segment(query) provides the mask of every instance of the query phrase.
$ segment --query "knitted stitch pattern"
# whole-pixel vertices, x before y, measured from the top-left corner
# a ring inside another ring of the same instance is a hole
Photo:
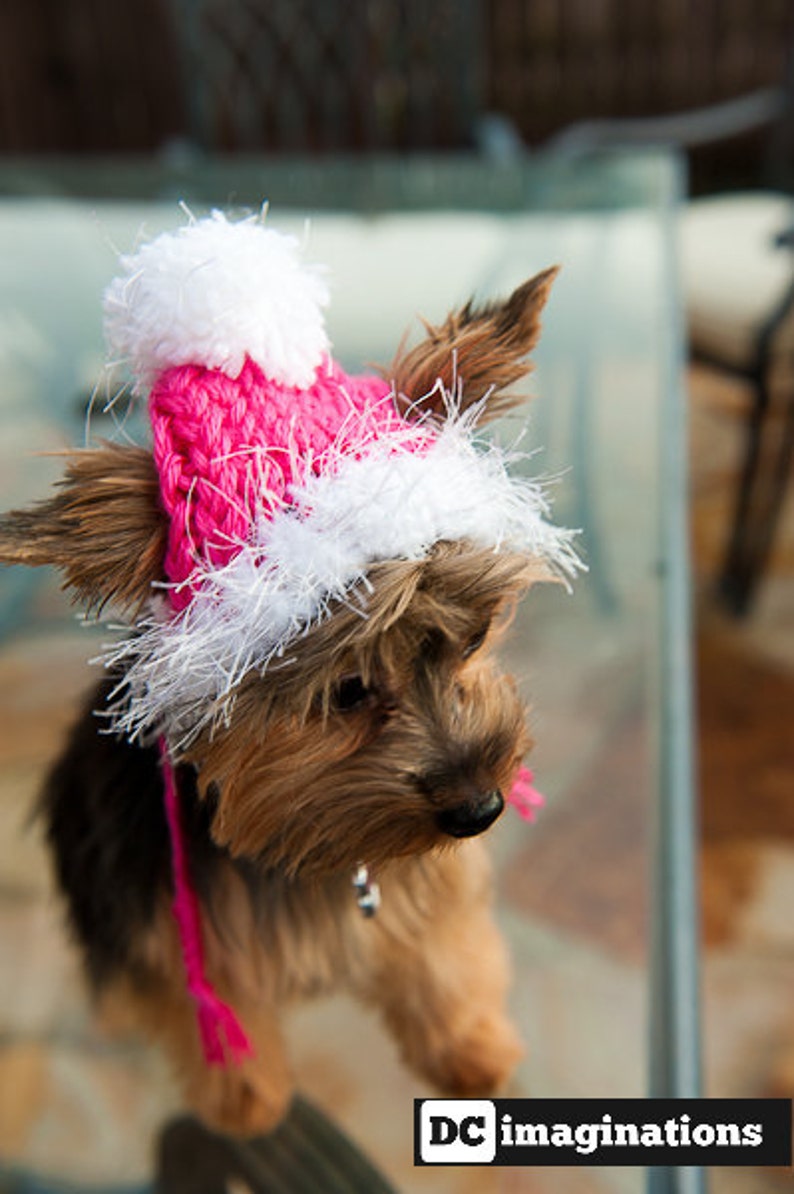
[[[171,606],[178,611],[188,607],[194,593],[189,581],[199,563],[222,568],[249,540],[257,521],[290,504],[291,487],[326,471],[340,454],[358,457],[384,434],[398,435],[403,428],[414,446],[417,438],[395,411],[388,384],[376,376],[349,377],[332,359],[325,360],[309,390],[302,390],[268,379],[249,357],[237,379],[200,366],[179,366],[163,372],[149,395],[154,457],[160,479],[161,498],[170,522],[165,572],[172,585]]]

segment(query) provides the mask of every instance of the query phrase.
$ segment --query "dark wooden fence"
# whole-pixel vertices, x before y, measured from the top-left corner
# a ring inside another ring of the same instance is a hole
[[[181,138],[215,151],[315,152],[461,148],[472,144],[477,114],[494,110],[509,116],[528,144],[535,146],[569,123],[595,117],[656,115],[711,104],[779,81],[794,33],[794,4],[787,0],[290,0],[0,0],[0,153],[147,151]],[[760,154],[758,137],[728,149],[749,156]]]
[[[151,149],[185,129],[183,85],[178,68],[178,46],[169,12],[161,0],[0,0],[0,150],[13,153],[141,151]]]
[[[780,81],[794,30],[794,6],[790,0],[500,0],[489,5],[490,101],[496,108],[510,112],[528,141],[535,142],[568,123],[595,117],[648,116],[702,107]]]

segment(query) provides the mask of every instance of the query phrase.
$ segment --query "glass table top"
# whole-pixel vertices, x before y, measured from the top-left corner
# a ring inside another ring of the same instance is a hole
[[[577,163],[536,160],[500,171],[476,160],[379,162],[6,164],[0,169],[0,493],[4,509],[43,495],[61,464],[36,454],[108,435],[142,437],[139,417],[103,414],[102,359],[100,296],[117,260],[140,236],[183,223],[177,195],[198,215],[212,206],[269,203],[272,224],[308,238],[309,257],[329,264],[333,289],[327,324],[336,355],[349,370],[389,363],[406,329],[417,335],[417,315],[435,322],[466,299],[500,296],[548,264],[561,264],[528,388],[535,400],[495,432],[532,456],[523,468],[548,478],[555,520],[578,529],[588,569],[568,595],[559,585],[535,588],[521,606],[504,654],[530,702],[535,748],[530,762],[548,803],[533,826],[506,814],[491,833],[500,918],[514,961],[512,1009],[528,1047],[510,1094],[544,1098],[697,1094],[698,1044],[693,932],[688,580],[684,525],[684,446],[673,224],[680,177],[675,159],[660,154],[605,156]],[[86,663],[104,632],[77,624],[53,577],[12,569],[0,574],[0,1029],[0,1159],[7,1169],[108,1186],[144,1183],[150,1176],[151,1140],[178,1103],[160,1059],[138,1043],[102,1036],[90,1013],[50,888],[43,847],[25,827],[36,789],[80,692],[93,680]],[[352,1135],[400,1190],[462,1190],[456,1170],[412,1170],[412,1098],[430,1093],[403,1069],[375,1019],[340,998],[298,1010],[290,1027],[300,1085]],[[570,1170],[532,1171],[470,1171],[465,1189],[473,1191],[572,1190]],[[625,1192],[643,1189],[644,1173],[616,1168],[580,1172],[576,1189]],[[696,1189],[680,1174],[656,1175],[660,1190]]]

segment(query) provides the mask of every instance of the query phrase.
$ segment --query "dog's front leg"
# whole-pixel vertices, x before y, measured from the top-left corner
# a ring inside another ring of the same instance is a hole
[[[509,969],[505,944],[491,914],[490,872],[486,854],[477,842],[465,846],[407,867],[398,884],[384,876],[382,909],[374,920],[363,922],[360,932],[369,937],[370,967],[361,994],[378,1005],[398,1043],[405,1061],[441,1092],[461,1096],[485,1095],[505,1086],[524,1050],[506,1009]]]
[[[206,1063],[194,1025],[195,1016],[193,1007],[186,1009],[173,1040],[165,1039],[165,1044],[176,1063],[187,1101],[201,1119],[210,1126],[231,1135],[245,1137],[263,1134],[274,1129],[287,1113],[293,1093],[293,1082],[276,1010],[270,1007],[255,1006],[237,998],[236,1007],[253,1047],[253,1056],[238,1063],[230,1061],[223,1067]]]
[[[217,993],[232,1006],[252,1045],[253,1055],[238,1064],[231,1060],[225,1066],[207,1063],[199,1032],[194,1001],[186,990],[184,968],[170,914],[166,910],[148,936],[143,963],[111,984],[102,995],[106,1021],[139,1029],[165,1050],[180,1084],[187,1106],[211,1128],[236,1136],[251,1136],[271,1131],[287,1113],[294,1087],[277,1008],[252,986],[250,965],[237,981],[229,964],[213,967]]]

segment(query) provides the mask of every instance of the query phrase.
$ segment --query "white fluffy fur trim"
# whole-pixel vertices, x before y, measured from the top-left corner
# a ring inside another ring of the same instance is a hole
[[[139,392],[145,391],[162,371],[171,366],[194,364],[218,369],[236,378],[247,354],[276,382],[308,388],[322,358],[329,350],[322,312],[329,298],[321,267],[301,263],[298,240],[265,227],[257,217],[231,222],[219,211],[209,217],[193,221],[175,232],[163,233],[134,254],[121,257],[122,273],[106,289],[104,303],[106,340],[113,358],[130,366]]]
[[[254,536],[225,567],[200,573],[201,584],[189,606],[174,617],[163,600],[160,610],[104,658],[106,665],[123,670],[122,698],[111,714],[114,729],[133,738],[161,725],[175,743],[184,742],[205,726],[222,724],[230,712],[237,684],[251,670],[261,671],[327,614],[334,600],[354,601],[366,616],[367,569],[377,560],[422,559],[440,540],[465,540],[495,549],[510,548],[544,560],[564,579],[581,566],[572,544],[573,533],[550,525],[543,491],[536,481],[508,476],[506,454],[492,444],[476,451],[462,420],[452,420],[428,451],[409,452],[405,438],[376,442],[362,458],[343,457],[321,476],[309,476],[291,496],[293,504],[258,522]]]

